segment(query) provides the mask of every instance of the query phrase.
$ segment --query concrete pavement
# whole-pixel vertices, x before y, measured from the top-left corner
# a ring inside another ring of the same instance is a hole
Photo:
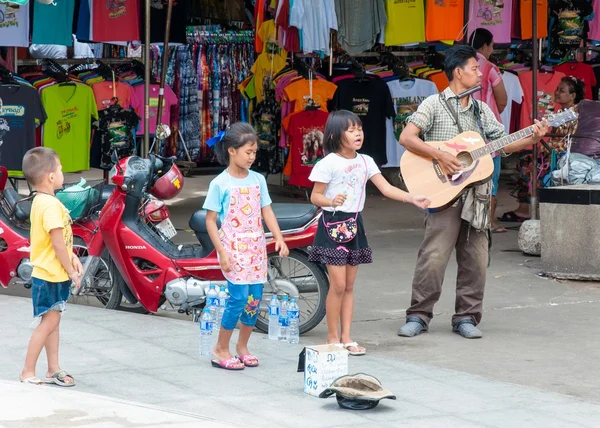
[[[61,359],[63,367],[76,377],[78,385],[68,391],[51,386],[30,386],[0,381],[0,427],[35,427],[54,418],[64,422],[54,426],[193,426],[210,426],[216,420],[239,426],[324,427],[374,426],[386,428],[403,426],[410,427],[596,427],[600,418],[600,406],[557,394],[492,380],[462,372],[378,356],[375,350],[366,356],[350,358],[350,372],[366,372],[378,377],[384,385],[398,396],[398,401],[385,400],[375,409],[362,412],[341,410],[334,399],[319,399],[302,393],[303,375],[296,372],[298,355],[304,344],[316,342],[304,338],[299,346],[270,341],[262,334],[253,335],[251,348],[261,360],[261,367],[240,372],[230,372],[210,367],[208,357],[198,356],[199,327],[187,321],[117,312],[72,304],[65,314],[61,330]],[[0,301],[0,322],[3,326],[3,345],[0,351],[0,378],[12,380],[18,377],[28,341],[31,306],[29,299],[5,296]],[[468,342],[452,335],[469,349],[484,341]],[[39,376],[44,374],[45,361],[43,355],[37,368]],[[147,406],[116,402],[112,399],[140,402]],[[99,399],[82,393],[100,394],[111,399]],[[147,405],[168,409],[173,413],[158,410]]]
[[[262,367],[234,374],[210,368],[207,360],[198,357],[198,328],[178,315],[141,316],[71,305],[66,315],[63,332],[62,362],[77,378],[79,391],[126,399],[225,420],[235,424],[265,425],[265,421],[281,426],[305,426],[308,416],[313,426],[441,426],[539,427],[600,426],[598,378],[600,374],[597,322],[600,309],[600,284],[557,281],[539,277],[540,259],[524,256],[517,250],[517,231],[495,235],[486,293],[482,340],[467,341],[450,332],[450,318],[453,311],[456,262],[450,259],[444,290],[429,333],[411,339],[399,338],[395,332],[403,320],[410,297],[410,285],[422,232],[422,214],[412,207],[368,195],[364,218],[376,263],[360,268],[357,282],[353,338],[369,348],[369,356],[351,359],[350,372],[364,371],[380,378],[384,385],[398,395],[398,401],[386,401],[373,411],[357,413],[339,410],[334,399],[321,400],[302,394],[302,375],[295,372],[300,347],[271,343],[258,333],[253,339],[253,349],[261,359]],[[0,290],[0,320],[3,324],[0,379],[16,380],[25,354],[31,310],[29,301],[4,296],[15,290]],[[210,177],[195,177],[186,184],[184,197],[171,205],[173,220],[177,228],[186,228],[190,214],[201,206]],[[301,343],[321,343],[327,332],[324,323],[303,337]],[[503,191],[499,201],[499,213],[514,207],[514,201]],[[180,231],[177,241],[191,241],[194,236]],[[0,422],[4,404],[0,400]]]

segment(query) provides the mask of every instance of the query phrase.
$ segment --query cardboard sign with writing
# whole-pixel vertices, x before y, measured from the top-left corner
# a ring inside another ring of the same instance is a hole
[[[310,395],[317,396],[325,389],[329,387],[334,380],[341,376],[348,374],[348,351],[344,348],[331,345],[321,345],[317,346],[305,347],[304,372],[304,392]]]

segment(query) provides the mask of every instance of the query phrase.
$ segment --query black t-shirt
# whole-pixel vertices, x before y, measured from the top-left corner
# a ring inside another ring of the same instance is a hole
[[[386,118],[395,117],[395,111],[393,101],[388,86],[383,80],[377,78],[368,80],[350,79],[341,80],[337,83],[338,87],[331,103],[332,109],[337,110],[345,109],[353,112],[362,119],[364,134],[363,148],[358,152],[371,156],[379,167],[387,163],[386,148]]]
[[[134,134],[140,119],[133,109],[114,108],[112,107],[99,111],[99,119],[95,124],[98,130],[95,136],[92,146],[90,160],[90,166],[109,170],[112,166],[112,153],[116,151],[119,159],[133,155],[135,147],[135,139]]]
[[[169,38],[169,43],[186,43],[186,27],[188,24],[187,17],[188,7],[187,0],[173,0],[172,5],[172,9],[171,26]],[[166,20],[168,4],[168,0],[151,0],[150,27],[151,43],[160,43],[164,42]]]
[[[549,57],[552,59],[561,60],[567,57],[580,46],[582,39],[586,39],[588,31],[586,17],[592,13],[592,5],[585,0],[551,0],[549,3],[551,13],[550,44],[550,48]]]
[[[20,171],[22,167],[22,161],[26,152],[35,146],[35,135],[36,127],[46,121],[47,116],[36,88],[18,84],[0,85],[0,96],[2,107],[0,114],[0,165],[4,166],[9,170]]]

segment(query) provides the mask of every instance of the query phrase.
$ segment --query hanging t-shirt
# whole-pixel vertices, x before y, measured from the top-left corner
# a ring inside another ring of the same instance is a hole
[[[390,46],[412,43],[419,43],[425,41],[425,21],[424,0],[386,0],[385,7],[386,5],[387,22],[385,29],[384,39],[385,45]]]
[[[550,10],[551,10],[549,51],[548,56],[550,60],[562,60],[566,58],[575,58],[574,52],[580,45],[582,40],[586,38],[586,31],[585,18],[592,12],[592,8],[590,4],[587,0],[550,0]]]
[[[138,0],[108,0],[104,1],[93,1],[92,17],[93,27],[93,40],[97,42],[104,42],[119,41],[123,42],[140,40],[139,5]]]
[[[120,82],[116,82],[113,90],[113,82],[107,81],[92,84],[92,88],[95,97],[98,111],[110,107],[113,103],[113,98],[117,98],[119,105],[124,108],[129,108],[133,104],[132,99],[135,95],[132,96],[132,91],[131,86],[126,83]]]
[[[563,73],[567,76],[573,76],[584,82],[585,86],[585,98],[591,100],[593,99],[592,88],[597,85],[596,78],[593,67],[589,64],[578,62],[568,62],[554,67],[555,70]]]
[[[473,94],[473,97],[486,103],[490,108],[499,122],[500,120],[500,115],[493,90],[493,88],[499,85],[502,81],[502,79],[499,68],[494,64],[488,60],[481,54],[477,52],[477,57],[480,68],[482,74],[481,81],[482,90]]]
[[[35,1],[33,8],[33,25],[32,44],[50,44],[66,46],[72,46],[73,42],[72,37],[72,27],[74,12],[75,0],[62,0],[60,1],[55,1],[50,4],[46,4]]]
[[[138,135],[143,135],[145,123],[144,114],[144,104],[145,102],[144,85],[138,85],[132,89],[132,106],[141,119],[139,128],[137,132]],[[169,125],[171,124],[171,108],[178,104],[178,98],[169,86],[165,85],[164,91],[162,116],[161,123]],[[150,120],[150,133],[154,134],[156,129],[159,91],[160,87],[157,83],[150,86],[150,106],[149,110]]]
[[[493,35],[494,43],[511,43],[512,11],[512,0],[492,0],[490,1],[469,1],[469,37],[478,28],[484,28],[490,31]]]
[[[16,84],[12,85],[0,85],[0,98],[3,104],[0,114],[0,164],[10,170],[21,171],[23,157],[27,151],[35,146],[36,127],[46,121],[46,113],[41,103],[37,90],[29,86]]]
[[[99,111],[99,120],[95,125],[97,129],[97,137],[94,141],[91,152],[91,166],[103,169],[110,169],[113,165],[111,158],[115,151],[119,159],[130,156],[134,153],[135,143],[134,132],[139,123],[139,118],[133,109],[125,109],[118,106],[113,107]]]
[[[186,26],[188,25],[187,6],[187,0],[174,0],[172,3],[172,9],[171,24],[169,38],[169,43],[186,43]],[[165,36],[165,29],[168,4],[168,0],[152,0],[151,4],[150,23],[151,43],[163,43]],[[142,32],[143,30],[144,25],[142,25]]]
[[[77,13],[76,20],[76,28],[75,33],[78,40],[83,41],[91,41],[92,37],[91,26],[91,15],[90,0],[81,0],[76,3],[75,12]]]
[[[522,103],[524,94],[518,76],[510,72],[503,72],[502,77],[507,94],[507,104],[501,115],[500,113],[501,121],[505,128],[506,133],[509,134],[511,130],[510,124],[511,123],[513,103],[520,104]]]
[[[423,79],[415,79],[403,81],[395,80],[387,83],[389,88],[395,111],[395,116],[390,120],[386,121],[386,147],[387,163],[383,166],[388,167],[399,167],[399,161],[402,154],[405,150],[403,146],[399,144],[399,138],[402,131],[406,125],[410,116],[415,112],[423,100],[429,96],[438,93],[437,87],[433,82]]]
[[[351,111],[358,115],[363,123],[364,137],[363,147],[360,152],[372,156],[377,165],[383,165],[387,163],[386,142],[386,118],[391,118],[396,114],[388,85],[383,80],[377,78],[364,81],[357,79],[347,79],[339,81],[338,86],[332,104],[336,110],[343,109]]]
[[[315,164],[324,157],[323,148],[323,142],[324,130],[329,114],[321,110],[310,110],[295,113],[284,119],[283,125],[288,133],[290,145],[290,155],[292,159],[292,171],[289,181],[289,185],[311,188],[313,183],[308,179]]]
[[[258,32],[258,36],[263,44],[263,51],[268,42],[277,43],[277,32],[274,20],[271,19],[263,22]]]
[[[309,102],[311,91],[311,82],[307,79],[302,79],[294,82],[287,86],[284,90],[289,101],[295,101],[295,112],[303,111]],[[333,97],[337,88],[335,84],[322,79],[313,78],[312,81],[312,98],[315,104],[319,105],[322,110],[328,111],[327,104]]]
[[[0,44],[4,46],[29,47],[29,22],[30,10],[29,5],[19,5],[12,3],[0,3]]]
[[[331,30],[338,30],[338,22],[334,4],[334,0],[293,0],[294,5],[290,13],[290,25],[296,27],[301,31],[302,47],[304,53],[321,52],[328,56],[330,52],[330,38]],[[361,0],[362,3],[366,3],[371,2],[366,0]],[[339,40],[343,44],[343,38]],[[349,2],[354,0],[346,0]]]
[[[426,41],[455,40],[459,40],[463,38],[464,15],[464,0],[427,0],[426,28],[425,26]]]
[[[600,41],[600,0],[592,0],[592,6],[594,15],[593,19],[589,22],[589,26],[588,39],[596,41]]]
[[[275,54],[264,52],[258,56],[251,70],[255,77],[254,85],[258,102],[263,101],[264,92],[265,88],[269,88],[273,77],[286,66],[287,51],[281,49],[279,53]]]
[[[53,149],[58,153],[63,167],[63,172],[76,172],[89,169],[90,163],[91,118],[98,118],[98,112],[93,92],[89,86],[82,84],[68,84],[52,85],[42,90],[41,95],[42,103],[48,115],[48,119],[43,130],[43,145]]]
[[[532,0],[520,0],[520,11],[521,31],[520,38],[523,40],[527,40],[532,38]],[[548,36],[548,0],[537,0],[537,38],[543,38]]]
[[[339,26],[337,35],[337,39],[342,48],[347,52],[351,54],[355,54],[363,52],[370,49],[376,44],[377,37],[384,28],[388,21],[385,9],[385,0],[335,0],[335,12]]]
[[[537,84],[537,112],[532,113],[532,71],[523,71],[518,75],[524,95],[524,98],[521,110],[520,128],[525,128],[533,124],[534,119],[541,120],[544,116],[557,111],[559,107],[554,101],[554,93],[564,75],[563,73],[556,71],[552,73],[544,73],[538,71]]]
[[[310,181],[315,182],[326,183],[327,187],[324,196],[331,199],[340,194],[346,195],[345,203],[341,206],[336,208],[336,211],[351,213],[361,212],[364,208],[366,196],[365,194],[365,187],[368,180],[381,172],[372,158],[368,156],[360,155],[352,159],[348,159],[331,152],[323,160],[319,162],[310,175]],[[330,211],[334,211],[332,207],[323,207],[323,210]]]

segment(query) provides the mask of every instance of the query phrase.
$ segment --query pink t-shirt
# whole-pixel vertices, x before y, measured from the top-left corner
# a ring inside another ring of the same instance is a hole
[[[600,20],[598,15],[600,15],[600,0],[593,0],[592,5],[593,5],[594,17],[590,22],[589,20],[589,26],[588,39],[596,41],[600,41]]]
[[[144,132],[144,124],[145,120],[144,115],[144,102],[145,98],[144,89],[144,85],[139,85],[132,88],[136,96],[131,100],[133,101],[132,106],[141,119],[139,129],[138,127],[137,135],[142,135]],[[154,134],[156,130],[157,121],[156,117],[157,115],[159,91],[160,87],[157,83],[150,86],[150,113],[150,123],[149,128],[150,134]],[[167,85],[165,85],[164,92],[162,116],[161,123],[166,124],[170,126],[170,115],[171,107],[177,104],[178,100],[171,88]]]
[[[474,94],[473,97],[486,103],[490,108],[496,117],[497,120],[500,121],[500,115],[493,91],[493,88],[502,82],[502,76],[498,67],[487,59],[481,54],[477,52],[477,57],[480,68],[482,74],[482,78],[481,82],[482,90]]]
[[[469,36],[478,28],[484,28],[490,31],[493,35],[495,43],[511,43],[512,5],[512,0],[496,0],[493,5],[483,1],[470,1],[469,14]]]

